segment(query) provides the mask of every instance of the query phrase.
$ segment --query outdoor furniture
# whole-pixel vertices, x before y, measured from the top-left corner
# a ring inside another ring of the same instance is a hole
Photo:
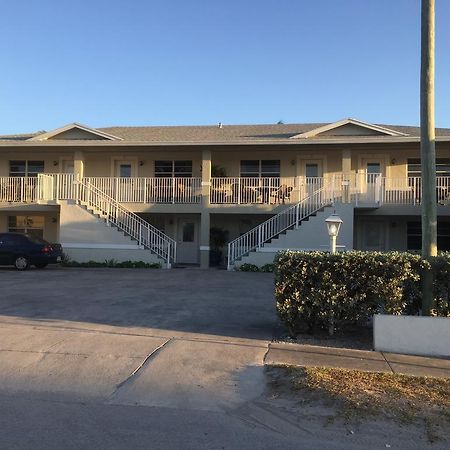
[[[288,186],[285,184],[283,184],[270,195],[275,198],[274,199],[274,203],[280,203],[285,204],[285,200],[290,198],[291,192],[293,191],[293,187],[292,186]]]

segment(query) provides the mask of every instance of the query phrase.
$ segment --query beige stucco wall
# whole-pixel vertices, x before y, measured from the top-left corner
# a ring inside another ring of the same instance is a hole
[[[394,215],[362,214],[357,214],[355,218],[355,248],[362,250],[374,250],[385,251],[390,250],[403,251],[407,251],[407,222],[421,222],[420,211],[420,207],[415,207],[415,214],[403,215],[398,214]],[[366,243],[366,238],[368,233],[376,233],[376,237],[380,232],[381,234],[379,242],[380,244],[379,248],[367,248]],[[438,222],[450,222],[450,216],[438,215]]]
[[[364,170],[366,160],[378,160],[382,163],[384,174],[388,177],[405,177],[407,172],[407,159],[420,157],[419,144],[353,145],[324,145],[279,146],[223,147],[212,148],[212,164],[226,168],[227,176],[240,176],[240,161],[247,159],[279,159],[281,163],[281,176],[290,177],[304,174],[305,161],[321,161],[324,174],[340,173],[342,169],[342,156],[344,151],[351,151],[351,169],[353,173]],[[144,177],[154,177],[154,160],[193,160],[193,176],[201,177],[201,164],[203,147],[192,148],[170,147],[165,148],[155,147],[132,147],[98,148],[88,146],[80,149],[84,162],[85,176],[115,176],[115,161],[132,161],[135,167],[135,176]],[[25,148],[0,148],[0,176],[7,176],[9,172],[9,161],[18,159],[45,160],[45,172],[52,173],[62,171],[62,159],[74,159],[75,148],[41,148],[26,149]],[[450,157],[450,145],[437,143],[437,157]]]

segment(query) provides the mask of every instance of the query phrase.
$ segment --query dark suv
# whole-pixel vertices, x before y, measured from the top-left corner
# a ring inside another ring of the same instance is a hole
[[[39,268],[43,268],[50,264],[60,263],[62,259],[62,248],[60,244],[51,244],[44,240],[27,234],[13,233],[0,233],[0,265],[14,265],[19,270],[27,270],[31,264]]]

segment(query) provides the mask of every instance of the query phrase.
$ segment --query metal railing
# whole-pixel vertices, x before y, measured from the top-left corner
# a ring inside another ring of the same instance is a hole
[[[337,174],[320,177],[271,177],[267,178],[235,177],[215,177],[211,179],[210,196],[210,204],[228,204],[243,205],[266,204],[296,204],[324,186],[341,198],[343,202],[353,203],[357,206],[379,206],[383,204],[412,205],[420,205],[422,197],[420,177],[409,177],[387,178],[379,174],[354,173],[349,175]],[[108,177],[86,177],[85,180],[110,197],[121,203],[176,204],[201,204],[201,178],[130,178]],[[76,181],[73,174],[56,173],[54,174],[39,174],[34,177],[0,177],[0,202],[17,203],[36,203],[57,200],[75,199]],[[436,198],[439,205],[450,205],[450,177],[438,176],[436,180]]]
[[[84,177],[85,180],[118,201],[124,203],[152,203],[175,204],[181,203],[188,204],[199,204],[201,201],[201,178],[195,178],[177,177],[173,178],[165,177],[141,178],[107,177]]]
[[[274,177],[213,177],[211,180],[210,203],[215,204],[271,204],[291,202],[292,195],[295,185],[295,177],[286,178]]]
[[[90,183],[85,179],[76,181],[77,189],[76,201],[90,209],[101,216],[106,222],[114,225],[121,230],[137,241],[139,245],[150,250],[162,258],[166,262],[168,269],[176,259],[176,243],[175,241],[131,211],[126,208],[120,203]]]
[[[274,238],[284,231],[291,228],[298,228],[301,221],[307,218],[322,208],[333,203],[336,199],[334,191],[327,186],[322,186],[300,202],[286,209],[280,213],[272,217],[246,233],[232,241],[228,245],[228,269],[230,270],[235,261],[252,251],[263,247],[265,243]]]
[[[38,177],[0,177],[0,202],[21,203],[37,203],[40,197]]]

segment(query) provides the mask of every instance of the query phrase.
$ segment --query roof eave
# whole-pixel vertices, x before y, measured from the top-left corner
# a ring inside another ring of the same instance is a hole
[[[354,144],[414,143],[420,142],[420,137],[416,136],[400,137],[395,137],[388,136],[384,137],[370,137],[346,139],[338,138],[327,139],[321,138],[316,139],[298,140],[283,139],[263,140],[207,141],[113,141],[53,141],[49,140],[41,141],[0,141],[0,147],[128,147],[144,147],[199,146],[242,146],[295,145],[331,145]],[[450,136],[441,136],[436,138],[436,142],[450,142]]]

